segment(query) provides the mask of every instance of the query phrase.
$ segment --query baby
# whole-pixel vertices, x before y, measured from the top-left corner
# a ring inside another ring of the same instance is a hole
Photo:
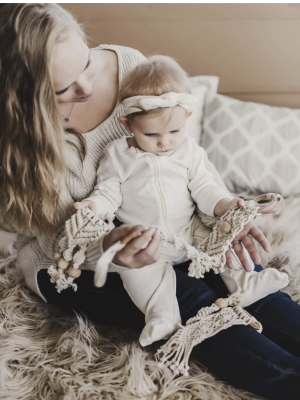
[[[207,235],[207,228],[203,227],[195,211],[196,207],[209,216],[221,216],[230,209],[238,206],[243,207],[243,200],[233,197],[215,181],[213,174],[206,168],[206,155],[204,149],[197,145],[192,137],[187,137],[185,129],[191,106],[197,99],[189,93],[189,86],[186,74],[174,60],[168,57],[154,56],[135,68],[121,81],[120,100],[123,105],[125,116],[119,117],[119,121],[130,134],[108,144],[98,170],[98,180],[93,193],[86,199],[81,202],[81,206],[88,207],[103,219],[107,212],[113,213],[125,224],[166,227],[189,243],[197,246]],[[125,288],[134,302],[145,315],[146,324],[140,336],[141,346],[147,346],[157,340],[169,337],[178,327],[181,320],[176,295],[176,276],[172,266],[187,260],[185,253],[167,242],[163,242],[163,249],[160,259],[155,263],[139,269],[111,266],[109,270],[119,272]],[[258,273],[254,271],[247,273],[237,259],[233,257],[235,267],[220,274],[231,294],[241,287],[244,307],[287,285],[287,275],[270,268]]]

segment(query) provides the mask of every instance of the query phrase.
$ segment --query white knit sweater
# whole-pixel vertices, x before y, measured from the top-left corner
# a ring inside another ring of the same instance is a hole
[[[106,120],[93,130],[84,134],[87,148],[87,154],[82,166],[82,164],[76,150],[72,146],[66,145],[64,150],[66,167],[67,169],[66,182],[69,193],[69,205],[66,209],[65,219],[67,220],[74,213],[73,202],[80,201],[85,198],[92,192],[96,182],[96,172],[100,161],[104,155],[104,149],[108,143],[128,133],[118,122],[118,117],[123,115],[123,107],[118,104],[110,115]],[[36,237],[19,234],[17,243],[18,253],[18,265],[24,275],[27,286],[45,301],[47,300],[42,296],[37,283],[37,274],[40,269],[47,268],[53,263],[53,257],[54,247],[58,237],[61,232],[57,232],[55,236],[51,238],[41,235]],[[121,46],[107,45],[100,45],[97,49],[106,49],[114,51],[118,57],[119,75],[119,82],[121,82],[122,78],[126,72],[146,59],[139,51]],[[100,256],[101,246],[96,241],[94,245],[89,247],[86,261],[82,268],[89,269],[93,269],[96,259]],[[70,134],[67,139],[71,138]]]
[[[93,130],[84,134],[87,148],[87,154],[82,166],[82,164],[76,150],[71,146],[67,144],[64,150],[66,167],[67,168],[66,183],[69,193],[69,205],[66,209],[65,216],[65,220],[69,219],[74,212],[73,203],[76,201],[80,201],[89,196],[93,190],[96,183],[96,174],[99,163],[104,155],[104,149],[108,143],[127,134],[127,131],[118,123],[118,117],[124,115],[122,105],[118,104],[110,115],[106,120]],[[17,242],[18,256],[18,266],[24,275],[27,286],[38,295],[46,302],[46,300],[40,292],[37,282],[37,274],[40,269],[48,268],[53,262],[54,247],[64,226],[52,237],[44,235],[29,236],[19,233]],[[117,55],[118,59],[119,73],[119,81],[120,83],[125,73],[146,59],[139,51],[121,46],[107,45],[101,45],[97,49],[106,49],[114,51]],[[101,256],[101,243],[96,241],[88,248],[86,261],[80,268],[94,270],[96,260]],[[215,178],[221,187],[225,187],[219,175],[211,163],[205,158],[206,167],[213,172]]]

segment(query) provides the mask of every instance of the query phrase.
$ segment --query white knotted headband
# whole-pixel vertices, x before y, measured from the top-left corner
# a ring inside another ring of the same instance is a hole
[[[188,111],[191,105],[198,102],[198,98],[188,93],[180,93],[171,92],[156,96],[136,96],[130,97],[122,101],[125,116],[134,113],[138,112],[145,111],[157,108],[167,108],[174,107],[178,105],[184,108]]]

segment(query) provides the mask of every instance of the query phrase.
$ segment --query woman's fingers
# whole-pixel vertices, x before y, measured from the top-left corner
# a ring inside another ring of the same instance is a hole
[[[122,226],[114,229],[105,236],[103,242],[103,250],[105,251],[115,243],[123,239],[130,234],[136,230],[138,234],[139,229],[140,230],[144,228],[140,226]]]
[[[259,264],[261,263],[261,259],[257,250],[251,238],[247,235],[242,240],[242,242],[245,248],[249,253],[252,259],[255,264]]]
[[[150,228],[145,231],[139,236],[126,246],[128,256],[132,256],[139,252],[141,249],[146,248],[151,239],[154,234],[156,229],[154,228]]]
[[[255,225],[247,232],[261,245],[266,252],[269,252],[270,250],[270,245],[267,239],[260,229]]]
[[[228,268],[232,269],[233,268],[232,259],[231,249],[229,247],[225,254],[226,260],[226,261]]]
[[[250,221],[249,223],[245,225],[243,230],[234,238],[233,242],[239,241],[243,243],[243,245],[240,243],[236,243],[233,247],[235,252],[237,256],[240,260],[243,266],[246,271],[251,271],[252,267],[249,263],[245,255],[245,251],[243,247],[244,244],[245,248],[249,253],[254,263],[259,264],[261,260],[257,250],[252,240],[248,235],[250,235],[262,246],[264,250],[268,252],[270,250],[270,246],[268,241],[260,229],[256,226],[254,221]]]
[[[247,272],[251,272],[252,271],[252,267],[247,258],[242,244],[241,243],[237,243],[233,245],[233,248],[243,267]]]
[[[146,248],[136,253],[135,258],[136,262],[141,263],[141,267],[145,261],[147,264],[151,264],[157,262],[161,254],[162,250],[162,243],[159,232],[156,228],[155,232]]]
[[[157,260],[157,255],[159,252],[158,245],[159,247],[160,237],[155,234],[156,228],[150,228],[145,231],[116,254],[114,261],[119,264],[125,266],[129,268],[139,268],[151,264]],[[147,248],[150,244],[150,249]]]
[[[150,228],[144,232],[144,227],[140,226],[121,226],[123,227],[116,228],[107,235],[105,237],[103,243],[103,250],[105,251],[116,242],[125,238],[131,235],[139,235],[130,242],[121,250],[117,252],[113,260],[116,263],[131,268],[137,268],[151,264],[157,261],[161,253],[162,245],[159,233],[155,228]]]

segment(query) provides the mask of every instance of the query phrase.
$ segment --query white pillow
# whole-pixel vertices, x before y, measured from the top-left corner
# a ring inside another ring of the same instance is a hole
[[[204,125],[201,144],[207,152],[210,160],[219,172],[229,190],[237,195],[244,196],[252,196],[269,192],[277,192],[285,196],[300,194],[300,110],[278,107],[273,107],[257,103],[240,101],[223,95],[216,95],[215,99],[205,108]]]
[[[213,98],[217,93],[219,78],[214,76],[196,76],[194,77],[189,77],[191,89],[191,93],[199,99],[199,102],[192,106],[193,113],[188,119],[186,128],[189,135],[195,138],[196,143],[200,144],[200,139],[202,130],[203,116],[203,112],[205,107]]]

